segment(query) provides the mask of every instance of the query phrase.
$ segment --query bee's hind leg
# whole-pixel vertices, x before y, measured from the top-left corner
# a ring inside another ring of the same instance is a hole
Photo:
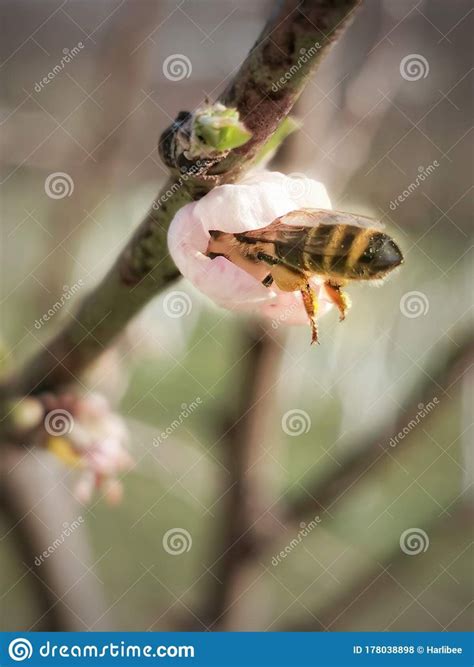
[[[346,293],[342,291],[341,285],[334,283],[330,281],[326,281],[324,285],[327,293],[330,299],[334,305],[338,308],[340,315],[340,321],[344,321],[347,310],[351,307],[351,302],[349,297]]]
[[[271,271],[271,274],[278,288],[286,292],[291,292],[300,291],[305,309],[308,316],[312,335],[311,344],[318,342],[318,332],[316,318],[318,307],[318,303],[316,293],[308,281],[307,277],[302,273],[289,268],[285,266],[280,262],[276,262]]]
[[[266,253],[260,251],[254,254],[247,255],[256,261],[266,262],[265,263],[272,267],[280,264],[280,260],[271,256]],[[270,273],[262,280],[262,284],[266,287],[270,287],[273,283],[274,279],[271,273]]]
[[[311,344],[319,342],[318,337],[318,331],[316,317],[318,309],[318,303],[316,293],[309,283],[300,289],[301,292],[304,306],[310,322],[312,336],[311,339]]]
[[[262,261],[266,263],[271,266],[275,266],[276,265],[281,264],[281,260],[279,258],[273,257],[270,255],[264,252],[259,251],[255,256],[258,261]]]

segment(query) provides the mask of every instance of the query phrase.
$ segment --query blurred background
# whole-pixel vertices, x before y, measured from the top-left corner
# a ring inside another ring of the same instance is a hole
[[[294,112],[304,125],[282,148],[272,167],[293,174],[305,173],[325,183],[335,208],[380,218],[405,251],[406,265],[381,288],[351,287],[352,309],[343,325],[332,311],[320,323],[321,346],[310,349],[308,329],[254,321],[217,309],[183,280],[170,289],[182,308],[170,313],[164,293],[150,305],[84,380],[83,391],[103,392],[127,422],[135,468],[124,476],[124,502],[111,509],[98,495],[89,506],[76,503],[71,490],[75,474],[42,451],[7,452],[2,459],[0,571],[2,630],[148,630],[193,629],[270,630],[467,630],[472,628],[472,387],[469,372],[473,349],[468,332],[472,285],[470,257],[472,210],[472,9],[468,0],[368,0],[307,87]],[[199,0],[2,0],[0,155],[2,178],[2,374],[13,370],[52,336],[107,270],[167,177],[156,151],[158,137],[180,110],[195,108],[206,96],[215,99],[250,49],[271,11],[272,2]],[[178,54],[185,69],[170,75],[164,61]],[[50,192],[51,175],[60,173],[66,190]],[[54,543],[50,556],[39,564],[35,558]]]

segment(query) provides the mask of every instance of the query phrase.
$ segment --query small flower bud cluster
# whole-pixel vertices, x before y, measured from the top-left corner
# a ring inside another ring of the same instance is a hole
[[[81,471],[75,490],[76,495],[81,502],[88,502],[95,488],[102,490],[109,502],[116,503],[120,501],[122,493],[122,485],[118,478],[121,473],[131,468],[133,461],[125,447],[127,439],[127,432],[124,422],[120,416],[114,413],[105,397],[95,394],[80,395],[70,392],[60,394],[44,393],[34,397],[26,397],[10,405],[9,419],[10,429],[25,442],[30,442],[45,448],[67,465],[77,468]]]

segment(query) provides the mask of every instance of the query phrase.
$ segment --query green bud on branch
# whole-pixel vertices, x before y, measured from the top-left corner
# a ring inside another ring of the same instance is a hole
[[[194,113],[189,157],[226,152],[245,144],[252,136],[239,118],[239,112],[234,108],[227,108],[222,104],[218,103],[198,110]]]

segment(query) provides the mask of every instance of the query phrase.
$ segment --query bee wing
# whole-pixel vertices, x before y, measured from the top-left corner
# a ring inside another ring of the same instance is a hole
[[[279,258],[285,261],[287,265],[299,270],[304,269],[303,254],[311,255],[316,263],[322,263],[324,258],[336,260],[347,256],[354,242],[360,235],[360,229],[372,229],[378,232],[382,225],[371,219],[363,216],[354,215],[343,212],[319,209],[300,209],[279,217],[266,227],[236,235],[237,240],[249,243],[272,243]]]
[[[270,224],[263,228],[245,232],[241,235],[249,239],[272,242],[277,238],[281,240],[287,239],[289,241],[300,238],[302,234],[308,231],[308,227],[312,228],[322,225],[341,225],[352,226],[362,228],[368,228],[383,229],[383,225],[379,222],[373,219],[363,216],[356,215],[344,212],[322,209],[312,209],[306,208],[290,212],[276,219]]]
[[[249,242],[273,243],[277,241],[290,243],[296,241],[305,236],[308,230],[308,226],[288,224],[283,223],[282,218],[278,218],[269,225],[263,228],[248,231],[234,235],[239,239]]]
[[[378,221],[368,217],[350,213],[324,209],[314,209],[307,208],[293,211],[279,218],[270,224],[269,228],[278,223],[294,226],[314,227],[320,225],[348,225],[363,228],[370,228],[383,229],[384,226]]]

